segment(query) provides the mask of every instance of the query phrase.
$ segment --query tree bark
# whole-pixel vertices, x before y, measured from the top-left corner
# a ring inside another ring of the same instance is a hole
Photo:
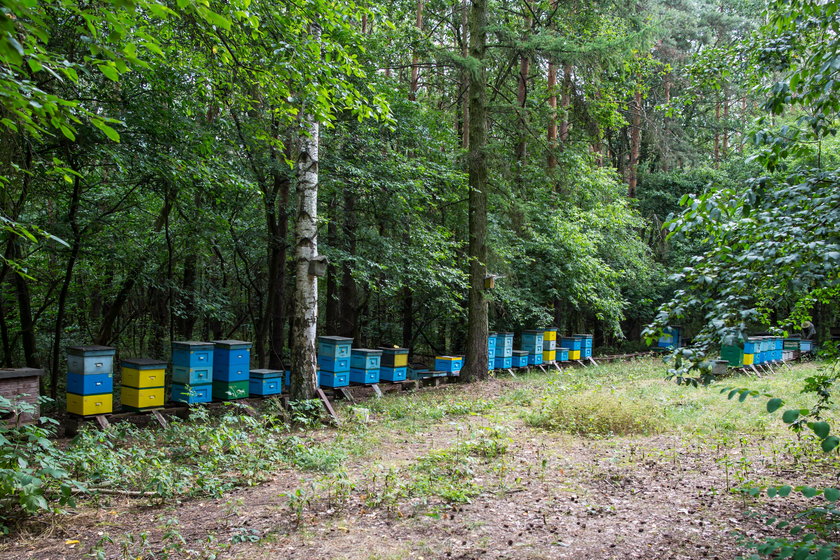
[[[284,330],[286,269],[285,264],[287,252],[286,239],[288,231],[288,219],[286,208],[288,204],[290,187],[290,179],[286,174],[275,171],[273,175],[273,188],[272,213],[266,217],[271,220],[270,230],[268,303],[267,308],[269,319],[269,334],[268,365],[269,369],[282,369],[283,365]]]
[[[516,159],[519,165],[519,171],[525,166],[527,157],[527,114],[526,107],[528,91],[528,80],[530,72],[530,57],[527,52],[520,54],[520,66],[518,79],[517,102],[519,113],[519,137],[516,149]],[[527,17],[525,21],[525,31],[526,35],[530,33],[532,22],[531,18]]]
[[[464,98],[462,104],[462,146],[465,150],[469,148],[469,136],[470,116],[469,111],[470,101],[468,92],[469,88],[470,78],[469,72],[467,68],[463,68],[461,74],[461,90],[465,92]],[[469,17],[468,0],[462,0],[461,9],[461,25],[463,34],[461,55],[465,58],[469,55]]]
[[[556,68],[552,58],[548,64],[547,87],[548,88],[549,122],[547,132],[548,149],[547,164],[549,170],[554,170],[557,165],[556,153],[558,132],[557,121]]]
[[[561,107],[563,110],[563,117],[560,124],[559,137],[560,142],[563,146],[568,142],[569,136],[570,124],[569,115],[571,103],[572,83],[572,66],[568,63],[563,63],[563,87],[561,97]]]
[[[65,269],[65,273],[59,295],[57,304],[51,360],[50,365],[50,397],[55,400],[57,398],[60,352],[67,298],[75,264],[78,258],[81,246],[81,233],[78,225],[77,216],[81,195],[81,180],[78,176],[74,176],[73,189],[68,214],[68,219],[73,235],[71,250]]]
[[[419,58],[416,52],[412,53],[411,78],[409,93],[409,100],[416,101],[416,95],[419,85]],[[424,0],[418,0],[416,11],[416,27],[418,31],[422,31],[423,25],[423,18]]]
[[[342,271],[339,303],[340,307],[339,318],[339,335],[355,339],[357,323],[357,289],[355,281],[352,275],[352,266],[350,262],[343,262]],[[345,187],[344,193],[344,231],[347,244],[347,252],[352,258],[356,253],[356,228],[355,193],[353,189]]]
[[[628,197],[635,198],[638,178],[638,166],[641,148],[641,132],[642,110],[642,90],[638,86],[634,95],[633,105],[631,109],[630,142],[630,156],[628,164],[627,176],[628,188]]]
[[[298,208],[296,226],[295,245],[296,269],[291,381],[291,400],[307,400],[313,398],[318,387],[316,348],[316,334],[318,311],[317,277],[309,274],[310,263],[317,255],[317,211],[319,151],[319,124],[313,115],[305,113],[302,118],[306,134],[301,138],[297,169]],[[316,22],[310,25],[311,41],[320,42],[321,28]]]
[[[472,0],[470,24],[470,55],[475,61],[470,77],[470,118],[468,164],[469,188],[469,242],[470,282],[468,298],[468,328],[464,376],[467,381],[485,378],[488,374],[488,309],[484,291],[487,256],[487,178],[486,159],[486,111],[487,101],[485,64],[487,7],[486,0]]]

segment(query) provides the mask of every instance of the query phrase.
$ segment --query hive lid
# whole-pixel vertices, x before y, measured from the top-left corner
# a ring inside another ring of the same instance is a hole
[[[545,328],[545,331],[558,331],[558,327],[550,326]]]
[[[436,356],[436,359],[447,360],[454,360],[461,359],[461,357],[459,356],[443,355],[445,356]]]
[[[371,355],[381,355],[383,350],[375,349],[353,348],[351,352],[352,354]]]
[[[318,338],[319,342],[332,343],[352,343],[353,339],[352,338],[337,336],[320,336]]]
[[[173,349],[174,347],[195,348],[204,348],[213,346],[213,342],[197,341],[173,341],[172,343]]]
[[[238,348],[243,349],[252,347],[252,343],[247,341],[235,340],[217,340],[212,342],[216,346],[229,349]]]
[[[383,347],[378,348],[384,353],[386,354],[390,353],[397,354],[406,354],[410,351],[406,348],[397,348]]]
[[[282,377],[284,373],[283,370],[261,369],[250,370],[250,376],[260,378],[269,378]]]
[[[509,337],[513,337],[514,333],[510,332],[501,332],[496,335],[496,336]]]
[[[44,375],[44,370],[33,368],[0,368],[0,379],[20,378],[27,377],[38,377]]]
[[[125,365],[141,367],[157,366],[161,366],[165,367],[168,362],[160,360],[147,358],[128,358],[121,360],[121,365],[125,366]]]
[[[523,334],[542,334],[548,329],[534,329],[530,330],[527,330],[523,331]]]
[[[99,345],[90,345],[88,346],[77,346],[67,347],[67,353],[73,355],[113,355],[116,351],[117,348]]]
[[[513,350],[513,354],[519,356],[526,356],[530,353],[526,350]]]
[[[574,334],[571,336],[576,337],[587,338],[591,338],[594,336],[591,334]]]

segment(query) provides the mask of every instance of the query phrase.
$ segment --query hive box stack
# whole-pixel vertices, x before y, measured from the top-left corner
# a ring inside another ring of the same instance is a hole
[[[593,336],[592,334],[573,334],[572,336],[576,338],[581,338],[581,358],[589,358],[592,356]]]
[[[351,360],[349,376],[349,380],[353,383],[366,385],[379,383],[382,352],[381,350],[367,349],[351,349]]]
[[[529,352],[526,350],[513,350],[512,363],[512,367],[517,368],[523,368],[528,367],[529,356]]]
[[[213,399],[224,400],[231,400],[249,397],[250,377],[250,353],[251,343],[237,340],[220,340],[214,341],[213,362],[212,370],[213,372],[212,393]]]
[[[177,402],[182,402],[191,404],[212,402],[212,389],[214,344],[209,342],[183,341],[172,343],[172,383],[170,393],[170,400]]]
[[[557,327],[550,327],[544,331],[543,352],[543,363],[552,363],[556,361],[557,335]]]
[[[490,332],[488,335],[488,370],[493,370],[495,367],[496,345],[497,341],[495,332]]]
[[[721,346],[721,358],[727,362],[729,366],[738,367],[746,366],[760,363],[760,340],[753,338],[747,338],[744,342],[737,344]]]
[[[773,357],[776,362],[782,362],[784,359],[784,342],[783,338],[779,337],[774,337],[773,341],[775,345],[774,348],[774,353]]]
[[[512,367],[513,345],[513,333],[498,333],[496,336],[495,359],[494,361],[495,369],[508,369]]]
[[[380,380],[392,382],[397,382],[406,380],[407,376],[408,356],[408,349],[402,348],[381,348],[382,354],[380,365]]]
[[[783,349],[787,354],[785,360],[794,360],[799,359],[800,355],[800,338],[796,337],[792,337],[784,339],[783,344]]]
[[[449,377],[458,377],[463,366],[463,357],[459,356],[436,356],[435,363],[435,370],[439,371],[446,372]]]
[[[681,327],[675,326],[669,326],[663,329],[663,335],[658,339],[657,347],[667,349],[677,348],[681,346]]]
[[[522,350],[527,351],[528,353],[528,365],[540,365],[543,361],[544,330],[528,330],[523,332],[522,337]]]
[[[569,357],[570,349],[562,346],[558,346],[556,353],[556,361],[561,362],[569,362]]]
[[[284,386],[284,370],[260,369],[255,369],[249,371],[249,395],[254,396],[269,396],[281,394]]]
[[[580,360],[581,356],[582,339],[577,337],[571,336],[573,337],[561,337],[561,347],[568,348],[569,360]]]
[[[348,386],[350,381],[351,355],[352,338],[333,336],[320,336],[318,350],[319,385],[334,388]]]
[[[123,408],[137,411],[162,407],[165,401],[165,386],[166,362],[158,360],[142,358],[121,360],[121,402]]]
[[[68,368],[67,383],[67,412],[81,416],[87,416],[111,413],[113,409],[113,365],[115,349],[111,347],[101,346],[79,346],[67,348],[67,364]]]

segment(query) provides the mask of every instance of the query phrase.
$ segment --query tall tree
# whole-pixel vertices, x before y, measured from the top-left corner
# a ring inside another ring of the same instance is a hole
[[[466,362],[464,376],[467,380],[482,379],[488,375],[488,309],[485,294],[485,278],[487,274],[487,186],[486,130],[487,126],[487,94],[485,60],[487,16],[487,0],[472,0],[470,23],[470,41],[469,138],[468,165],[469,187],[469,245],[468,252],[470,269],[468,303],[468,331],[466,345]]]

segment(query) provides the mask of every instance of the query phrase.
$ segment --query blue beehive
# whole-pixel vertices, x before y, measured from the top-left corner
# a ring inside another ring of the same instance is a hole
[[[581,357],[583,358],[587,358],[592,356],[592,348],[590,347],[586,347],[581,350]]]
[[[194,368],[179,366],[172,366],[172,382],[187,385],[199,385],[212,383],[212,368],[206,367],[200,367]]]
[[[512,360],[512,367],[519,368],[528,366],[528,356],[529,352],[526,350],[514,350]]]
[[[581,350],[587,348],[591,349],[593,346],[593,334],[573,334],[572,337],[578,337],[582,339],[582,346]]]
[[[213,364],[213,380],[227,382],[248,381],[250,373],[250,349],[252,345],[250,342],[235,340],[221,340],[214,341]]]
[[[582,343],[582,339],[574,337],[561,337],[561,343],[562,347],[567,348],[571,351],[577,351],[581,350]]]
[[[538,352],[542,352],[544,339],[544,329],[538,330],[527,330],[522,333],[522,350],[526,350],[530,354],[535,354]]]
[[[528,365],[541,365],[543,362],[543,354],[544,353],[540,352],[535,354],[528,354]]]
[[[358,369],[362,370],[379,369],[381,365],[382,350],[364,349],[358,348],[351,350],[351,360],[350,365],[351,369]]]
[[[437,356],[435,360],[435,370],[450,373],[459,373],[463,367],[463,357],[457,356]]]
[[[495,369],[508,369],[512,367],[512,363],[513,357],[501,357],[497,356],[495,359]]]
[[[349,369],[345,372],[333,372],[320,370],[318,374],[319,384],[321,386],[336,388],[349,386],[350,381],[349,377],[350,375],[350,371]]]
[[[669,326],[663,329],[663,334],[659,339],[657,345],[660,348],[677,348],[681,346],[682,328],[677,326]]]
[[[407,366],[402,366],[398,367],[380,367],[380,380],[392,382],[405,381],[407,376]]]
[[[67,392],[82,395],[91,395],[113,393],[113,373],[107,373],[89,374],[67,373]]]
[[[349,381],[353,383],[366,385],[379,383],[380,377],[380,368],[372,369],[360,369],[351,367],[349,374]]]
[[[799,341],[799,348],[800,352],[811,352],[813,349],[813,342],[810,340],[806,340],[804,339]]]
[[[190,404],[207,403],[212,401],[212,384],[194,385],[188,385],[173,383],[171,387],[170,401],[181,402]]]
[[[336,336],[319,336],[318,355],[335,360],[337,358],[350,358],[351,354],[352,338]]]
[[[501,357],[512,357],[513,347],[513,333],[498,333],[496,336],[496,352],[495,354],[496,358]]]
[[[556,351],[556,361],[565,362],[569,361],[569,348],[559,347]]]
[[[494,369],[495,360],[496,352],[496,345],[497,341],[495,332],[490,332],[488,336],[488,369],[490,370]]]
[[[212,371],[214,343],[208,342],[185,341],[172,343],[172,367],[199,368],[210,368]]]
[[[284,382],[284,371],[280,370],[262,369],[250,370],[249,385],[249,395],[264,396],[276,395],[282,393]]]
[[[349,373],[351,366],[351,362],[350,357],[339,357],[335,358],[318,355],[318,366],[322,371],[326,371],[334,373]]]

